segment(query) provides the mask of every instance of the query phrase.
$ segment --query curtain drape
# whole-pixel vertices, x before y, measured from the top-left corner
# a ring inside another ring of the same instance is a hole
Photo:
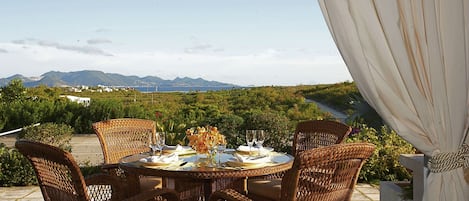
[[[367,101],[399,135],[430,157],[460,151],[466,140],[469,122],[468,116],[469,60],[469,0],[319,0],[322,11],[331,33],[348,68],[361,93]],[[439,172],[432,171],[427,178],[424,200],[446,201],[461,200],[469,200],[469,186],[464,179],[463,170],[459,165],[456,169]],[[449,162],[456,162],[453,157]]]

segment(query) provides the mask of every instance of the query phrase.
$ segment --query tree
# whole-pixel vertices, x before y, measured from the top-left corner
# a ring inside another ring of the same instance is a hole
[[[1,102],[6,103],[14,102],[19,101],[23,101],[26,97],[26,89],[23,84],[23,82],[19,79],[12,79],[8,85],[0,88],[1,95],[0,98]]]
[[[267,134],[266,140],[263,145],[274,147],[277,151],[290,152],[291,148],[293,129],[288,118],[278,113],[274,112],[265,112],[256,110],[244,114],[244,130],[253,129],[265,130]]]

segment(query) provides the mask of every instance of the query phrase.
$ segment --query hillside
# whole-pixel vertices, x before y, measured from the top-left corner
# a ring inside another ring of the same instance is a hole
[[[6,78],[0,78],[0,86],[4,86],[14,79],[21,79],[26,87],[32,87],[40,85],[45,85],[51,87],[76,86],[80,85],[93,86],[101,85],[110,86],[130,86],[135,87],[139,86],[142,87],[147,86],[170,87],[207,87],[230,88],[236,88],[240,86],[214,81],[208,81],[201,78],[190,78],[186,77],[182,78],[176,78],[173,80],[167,80],[154,76],[139,77],[137,76],[129,76],[112,73],[106,73],[98,71],[83,70],[85,71],[67,72],[63,72],[53,71],[42,74],[39,78],[29,78],[19,74]]]

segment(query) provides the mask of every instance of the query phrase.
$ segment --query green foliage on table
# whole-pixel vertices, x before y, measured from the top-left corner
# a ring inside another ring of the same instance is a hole
[[[25,139],[29,140],[43,143],[58,147],[66,151],[71,152],[72,148],[70,142],[73,133],[73,129],[68,125],[64,124],[49,123],[45,123],[37,126],[33,126],[27,127],[20,132],[17,137],[19,139]]]
[[[3,143],[0,143],[0,186],[16,186],[33,185],[37,185],[37,180],[33,168],[27,159],[19,152],[14,148],[10,148],[6,147]]]
[[[415,153],[415,149],[412,145],[396,134],[396,132],[383,125],[379,131],[378,131],[373,128],[363,125],[358,125],[360,132],[352,135],[345,142],[368,142],[376,145],[376,149],[371,157],[367,161],[362,168],[359,177],[359,181],[366,182],[376,183],[379,181],[396,181],[409,180],[411,179],[411,175],[407,169],[399,163],[399,158],[400,154],[404,154]]]

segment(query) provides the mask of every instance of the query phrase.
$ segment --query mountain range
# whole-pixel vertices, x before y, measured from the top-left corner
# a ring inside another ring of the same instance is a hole
[[[179,77],[172,80],[166,80],[159,77],[153,76],[140,77],[136,76],[128,76],[112,73],[105,73],[101,71],[83,70],[85,71],[66,72],[51,71],[43,74],[39,77],[27,77],[18,74],[5,78],[0,78],[0,86],[4,86],[14,79],[21,79],[25,87],[32,87],[41,85],[45,85],[51,87],[59,87],[78,86],[82,85],[87,86],[96,86],[100,85],[109,86],[132,87],[146,87],[150,86],[154,87],[173,88],[191,88],[196,87],[228,89],[229,88],[237,88],[241,86],[214,81],[208,81],[201,78],[190,78],[186,77],[180,78]]]

